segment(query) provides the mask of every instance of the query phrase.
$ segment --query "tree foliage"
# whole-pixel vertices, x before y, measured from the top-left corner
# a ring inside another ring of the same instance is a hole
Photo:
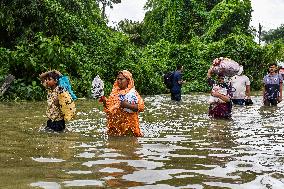
[[[102,9],[101,14],[102,18],[106,19],[106,15],[105,13],[106,7],[108,7],[113,8],[113,4],[116,4],[121,3],[121,0],[96,0],[98,3],[102,5]]]
[[[227,37],[232,34],[236,34],[237,35],[241,34],[250,35],[249,30],[249,25],[251,17],[251,13],[252,9],[250,0],[229,0],[227,1],[223,1],[219,3],[209,12],[206,27],[207,28],[204,36],[206,40],[212,41],[216,41],[221,40]]]
[[[281,25],[281,26],[276,29],[272,29],[268,31],[264,31],[262,34],[261,39],[265,41],[267,43],[272,43],[278,40],[280,40],[283,44],[284,42],[284,24]]]
[[[144,46],[145,44],[145,42],[143,40],[141,35],[143,30],[143,22],[138,22],[126,19],[119,22],[117,28],[118,26],[117,30],[122,32],[128,35],[132,43],[133,42],[135,45],[140,46]]]
[[[109,28],[106,23],[106,19],[101,15],[103,7],[99,8],[99,3],[103,3],[107,6],[111,6],[116,3],[120,3],[120,0],[23,0],[2,0],[0,4],[0,69],[0,83],[8,73],[15,75],[16,79],[4,98],[37,100],[45,98],[44,89],[41,85],[37,75],[52,68],[70,76],[75,91],[78,96],[90,96],[91,81],[98,73],[105,82],[107,95],[110,91],[118,70],[128,69],[133,73],[137,90],[143,94],[158,94],[167,92],[162,80],[163,74],[170,70],[174,70],[177,64],[182,64],[185,68],[184,78],[189,82],[184,86],[184,92],[197,91],[203,92],[209,90],[206,81],[206,73],[213,59],[220,56],[231,58],[244,65],[246,73],[253,79],[252,85],[254,89],[259,89],[261,85],[261,80],[269,63],[284,59],[283,55],[284,49],[283,41],[279,40],[265,46],[261,46],[254,42],[249,26],[251,14],[251,5],[250,0],[214,0],[210,1],[198,0],[148,0],[146,6],[147,12],[142,22],[136,22],[129,20],[121,21],[116,29]]]

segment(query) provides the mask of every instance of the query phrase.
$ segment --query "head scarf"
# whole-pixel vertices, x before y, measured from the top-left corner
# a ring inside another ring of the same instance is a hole
[[[134,81],[132,75],[129,71],[125,70],[123,70],[118,72],[118,75],[121,74],[128,80],[128,84],[127,88],[122,90],[119,86],[118,83],[117,78],[116,81],[114,83],[112,91],[109,98],[107,102],[107,106],[108,108],[107,112],[114,114],[120,106],[119,95],[124,95],[128,93],[133,87],[134,89]]]
[[[121,70],[123,71],[119,71],[118,74],[118,75],[121,74],[128,80],[128,85],[126,89],[122,90],[119,87],[117,79],[114,83],[112,93],[114,92],[117,93],[124,95],[129,92],[132,88],[135,88],[134,83],[134,81],[132,75],[129,71],[125,70]]]

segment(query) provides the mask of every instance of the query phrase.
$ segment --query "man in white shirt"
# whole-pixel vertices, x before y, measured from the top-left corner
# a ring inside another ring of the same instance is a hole
[[[233,94],[232,101],[234,104],[240,105],[244,105],[247,100],[250,99],[250,82],[249,78],[245,75],[243,75],[243,68],[242,66],[239,72],[239,73],[231,78],[232,90]]]

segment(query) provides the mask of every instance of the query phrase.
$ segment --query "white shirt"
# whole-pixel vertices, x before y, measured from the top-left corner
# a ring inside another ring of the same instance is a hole
[[[233,97],[231,98],[236,99],[245,99],[246,95],[245,93],[246,89],[246,86],[250,85],[250,81],[248,77],[244,75],[236,75],[231,78],[231,82],[233,89],[232,88],[233,92]]]

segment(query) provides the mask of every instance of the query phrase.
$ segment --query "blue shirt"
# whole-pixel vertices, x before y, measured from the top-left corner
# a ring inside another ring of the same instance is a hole
[[[283,79],[281,75],[279,74],[273,74],[275,75],[268,74],[263,78],[263,82],[265,86],[265,94],[264,98],[267,99],[275,99],[279,96],[280,90],[280,85],[282,85]]]
[[[182,73],[179,71],[175,71],[173,77],[173,83],[172,92],[177,93],[181,92],[181,90],[182,84],[179,84],[178,81],[182,81]]]

